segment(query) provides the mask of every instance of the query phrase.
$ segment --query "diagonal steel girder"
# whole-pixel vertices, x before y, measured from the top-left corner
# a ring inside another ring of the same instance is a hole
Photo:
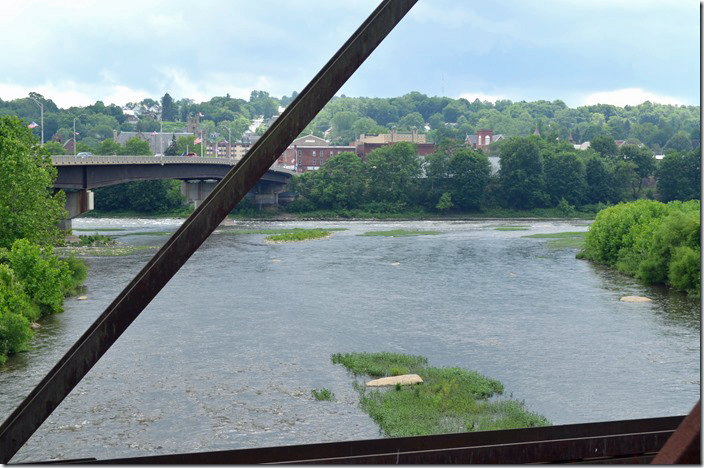
[[[275,122],[252,147],[239,163],[220,181],[211,193],[59,361],[0,427],[0,463],[7,463],[154,298],[283,152],[409,11],[417,0],[383,0],[380,4],[318,73]]]

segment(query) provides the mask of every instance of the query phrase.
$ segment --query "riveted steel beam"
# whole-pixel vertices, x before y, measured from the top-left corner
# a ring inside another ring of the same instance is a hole
[[[153,299],[283,152],[334,95],[413,6],[417,0],[384,0],[361,25],[239,162],[221,181],[211,193],[60,360],[0,427],[0,463],[7,463]]]

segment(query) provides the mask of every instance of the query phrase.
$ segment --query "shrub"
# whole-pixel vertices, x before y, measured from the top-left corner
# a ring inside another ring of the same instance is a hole
[[[16,278],[11,268],[5,264],[0,264],[0,365],[5,362],[8,355],[22,350],[31,337],[30,321],[36,320],[39,315],[39,309],[31,303],[21,284]]]
[[[319,401],[330,401],[334,400],[335,396],[334,395],[330,390],[326,388],[323,388],[319,390],[315,389],[311,391],[311,393],[314,398]]]
[[[19,239],[14,242],[10,251],[5,254],[10,267],[23,285],[25,291],[34,303],[38,305],[42,314],[46,314],[62,312],[65,293],[69,291],[74,282],[71,271],[67,263],[54,256],[51,246],[42,249],[37,245],[31,243],[25,239]]]

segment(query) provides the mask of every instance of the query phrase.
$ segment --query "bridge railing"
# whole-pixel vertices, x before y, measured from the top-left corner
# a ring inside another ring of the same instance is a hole
[[[98,165],[138,165],[191,164],[203,164],[226,165],[233,166],[239,162],[240,158],[214,157],[196,157],[174,156],[133,156],[129,155],[91,156],[81,157],[70,155],[51,156],[53,166],[75,166]],[[277,166],[274,163],[269,170],[290,175],[295,175],[296,171]]]

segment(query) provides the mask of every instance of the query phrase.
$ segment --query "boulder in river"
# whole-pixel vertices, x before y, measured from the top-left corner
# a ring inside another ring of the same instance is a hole
[[[374,380],[367,382],[366,386],[370,387],[391,386],[398,384],[403,385],[411,385],[420,383],[424,383],[422,379],[419,375],[415,374],[405,374],[397,376],[386,377]]]
[[[620,301],[625,302],[652,302],[652,299],[646,297],[638,296],[623,296],[625,297],[621,297]]]

